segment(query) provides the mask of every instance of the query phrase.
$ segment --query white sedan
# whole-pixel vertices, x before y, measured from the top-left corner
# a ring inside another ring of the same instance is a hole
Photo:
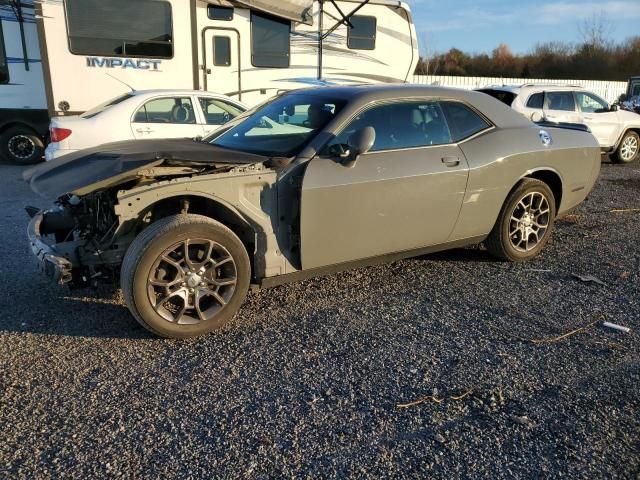
[[[78,116],[53,117],[50,126],[50,143],[45,152],[46,161],[80,150],[111,142],[140,139],[194,138],[200,136],[204,137],[216,130],[230,120],[247,110],[246,106],[223,95],[200,91],[182,90],[150,90],[130,92],[107,102]]]

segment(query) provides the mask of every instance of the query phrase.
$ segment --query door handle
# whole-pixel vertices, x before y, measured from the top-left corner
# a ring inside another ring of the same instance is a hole
[[[140,133],[152,133],[153,131],[152,129],[148,128],[139,128],[135,130],[137,131],[135,132]]]
[[[457,157],[445,157],[443,158],[442,159],[442,163],[446,165],[448,167],[454,167],[459,165],[461,160]]]

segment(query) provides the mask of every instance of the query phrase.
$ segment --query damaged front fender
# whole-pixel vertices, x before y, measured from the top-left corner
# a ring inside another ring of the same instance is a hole
[[[26,171],[23,176],[34,192],[43,197],[54,200],[66,194],[81,196],[100,190],[147,178],[167,177],[208,173],[226,168],[265,162],[268,158],[253,154],[228,150],[204,143],[186,139],[147,140],[119,142],[73,153]]]

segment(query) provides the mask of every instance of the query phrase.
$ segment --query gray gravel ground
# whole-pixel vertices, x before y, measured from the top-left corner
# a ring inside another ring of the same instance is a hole
[[[640,212],[613,213],[612,209],[640,208],[640,164],[628,166],[604,165],[600,183],[588,202],[559,225],[552,242],[540,258],[523,266],[496,262],[481,250],[462,250],[363,269],[252,294],[233,325],[222,332],[189,342],[153,339],[133,321],[117,296],[69,292],[51,285],[37,273],[25,240],[25,204],[43,205],[20,180],[21,168],[0,165],[0,369],[0,478],[346,478],[640,478]],[[529,340],[551,338],[600,319],[632,327],[628,335],[597,326],[553,343],[533,343]],[[593,274],[607,286],[577,280],[571,274]],[[437,398],[409,408],[396,406],[433,395]]]

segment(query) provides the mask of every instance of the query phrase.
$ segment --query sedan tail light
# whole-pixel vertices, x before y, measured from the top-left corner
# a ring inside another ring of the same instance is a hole
[[[56,142],[60,142],[68,138],[72,134],[72,130],[63,128],[52,127],[54,128],[50,128],[50,138],[52,143]]]

